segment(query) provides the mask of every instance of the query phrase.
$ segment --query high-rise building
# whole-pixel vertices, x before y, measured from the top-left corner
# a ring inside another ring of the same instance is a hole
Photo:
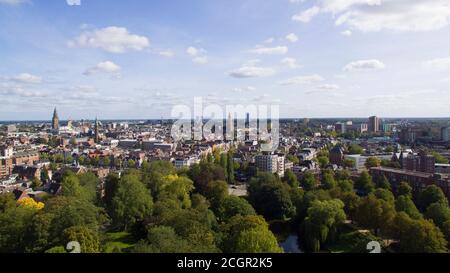
[[[52,119],[52,129],[55,130],[59,130],[59,119],[56,107],[55,107]]]
[[[339,122],[335,124],[335,130],[337,133],[344,134],[346,133],[346,124],[341,122]]]
[[[377,117],[375,116],[373,116],[369,118],[368,128],[369,132],[373,133],[377,133],[380,129],[381,120]]]
[[[449,140],[449,127],[447,126],[448,127],[443,127],[441,130],[441,139],[444,141],[448,142]]]
[[[401,144],[413,144],[416,140],[419,135],[419,133],[418,129],[414,128],[406,127],[404,128],[402,128],[399,134],[399,140]]]

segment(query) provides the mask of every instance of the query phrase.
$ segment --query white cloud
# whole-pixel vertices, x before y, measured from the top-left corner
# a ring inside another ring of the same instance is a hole
[[[293,85],[302,85],[315,83],[319,82],[324,81],[324,78],[322,76],[315,74],[314,75],[302,76],[294,77],[284,81],[280,82],[280,85],[286,85],[284,86]]]
[[[275,39],[272,37],[269,38],[264,41],[264,43],[269,44],[273,43]]]
[[[342,31],[341,34],[341,35],[349,37],[352,36],[352,31],[348,30],[344,30],[346,31]]]
[[[200,54],[201,50],[198,49],[194,47],[188,47],[186,51],[187,54],[191,56],[196,56]]]
[[[238,87],[240,88],[234,88],[233,91],[236,92],[240,93],[242,92],[246,92],[255,91],[256,89],[256,88],[252,86],[248,86],[246,87],[242,87],[244,88]]]
[[[344,25],[365,32],[372,32],[384,30],[401,31],[428,31],[440,29],[448,25],[450,18],[450,4],[448,0],[316,0],[317,5],[293,17],[293,20],[304,22],[308,22],[316,15],[320,13],[331,13],[337,26]]]
[[[292,69],[298,68],[299,66],[296,59],[294,58],[285,58],[281,60],[281,63],[287,66]]]
[[[288,47],[284,46],[280,46],[276,47],[260,47],[247,51],[250,53],[262,55],[282,55],[287,54],[289,50]]]
[[[307,23],[311,21],[313,17],[314,17],[319,14],[320,10],[321,9],[317,6],[314,6],[300,13],[293,16],[292,19],[294,21],[302,22],[303,23]]]
[[[429,68],[441,70],[444,70],[450,68],[450,57],[446,58],[438,58],[430,60],[426,62],[425,61],[425,66]]]
[[[274,75],[276,72],[274,69],[265,67],[256,66],[257,61],[255,60],[256,61],[249,62],[245,64],[239,68],[229,73],[230,76],[236,78],[253,78],[266,77]]]
[[[110,61],[106,61],[100,63],[95,66],[88,69],[83,74],[87,76],[99,73],[116,74],[116,75],[120,72],[121,68],[121,67]]]
[[[192,59],[193,62],[199,64],[207,64],[209,62],[208,57],[204,56],[198,56],[200,57],[196,57]]]
[[[191,46],[186,49],[186,53],[190,56],[192,57],[192,61],[197,64],[207,64],[209,61],[207,56],[206,55],[207,51],[205,49],[201,48],[196,48]]]
[[[318,91],[319,90],[326,91],[334,91],[340,89],[340,87],[338,85],[334,84],[325,84],[317,86]]]
[[[293,33],[291,33],[287,35],[286,38],[288,40],[293,43],[297,42],[299,39],[297,35]]]
[[[9,78],[11,80],[17,82],[31,84],[37,84],[42,83],[42,79],[41,77],[26,73],[23,73],[16,76]]]
[[[1,86],[0,84],[0,95],[7,96],[13,96],[25,98],[42,98],[47,97],[47,94],[41,93],[43,92],[25,90],[23,87],[14,85],[13,86],[9,85],[2,84]]]
[[[81,4],[81,0],[66,0],[66,3],[70,6],[80,6]]]
[[[22,3],[27,3],[30,1],[26,0],[0,0],[0,4],[15,5],[24,4]]]
[[[100,48],[107,51],[111,53],[123,53],[132,50],[140,51],[148,47],[150,43],[148,38],[144,36],[140,36],[129,33],[129,32],[126,28],[120,27],[111,26],[106,28],[83,32],[80,36],[73,40],[68,43],[70,47],[85,47]]]
[[[171,50],[163,50],[158,53],[159,55],[164,57],[171,58],[175,56],[175,53]]]
[[[361,60],[349,63],[344,67],[344,71],[349,71],[347,72],[354,71],[361,71],[376,70],[380,70],[385,68],[385,64],[378,60],[374,59],[370,60]]]

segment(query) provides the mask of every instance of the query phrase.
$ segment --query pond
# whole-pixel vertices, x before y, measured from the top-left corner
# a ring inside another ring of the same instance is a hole
[[[304,253],[304,252],[299,241],[299,237],[292,224],[288,221],[271,221],[270,224],[270,228],[277,238],[279,245],[284,251],[286,253]]]
[[[298,235],[294,234],[291,234],[283,241],[279,243],[280,247],[282,247],[285,253],[304,253],[299,244],[299,239]]]

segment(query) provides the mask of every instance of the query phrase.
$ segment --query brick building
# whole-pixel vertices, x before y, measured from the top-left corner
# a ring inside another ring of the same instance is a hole
[[[401,182],[406,182],[412,187],[414,192],[417,193],[428,186],[435,185],[441,188],[445,195],[449,198],[450,196],[450,180],[448,176],[430,173],[414,171],[380,167],[371,168],[370,172],[373,177],[381,177],[385,176],[391,184],[394,191],[395,191]]]

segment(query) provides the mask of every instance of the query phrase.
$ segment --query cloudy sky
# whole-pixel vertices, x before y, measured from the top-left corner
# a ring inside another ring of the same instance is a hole
[[[386,117],[448,117],[450,113],[450,0],[170,0],[159,1],[137,0],[117,1],[104,0],[0,0],[0,120],[50,119],[53,107],[57,106],[62,119],[100,118],[104,119],[151,118],[169,117],[174,104],[193,104],[193,97],[203,97],[206,102],[224,104],[279,104],[282,117],[365,117],[371,115]]]

